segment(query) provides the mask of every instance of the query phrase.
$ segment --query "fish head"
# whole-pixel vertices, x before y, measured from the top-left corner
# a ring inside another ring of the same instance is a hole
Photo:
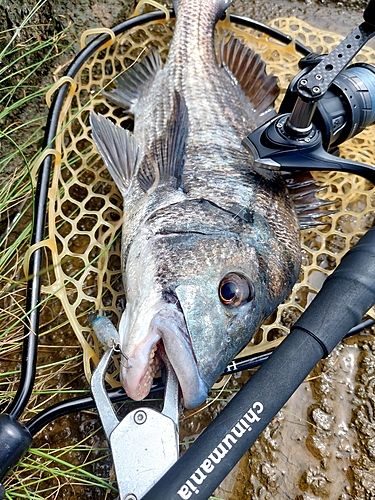
[[[273,236],[267,224],[262,218],[247,227],[243,225],[235,231],[222,228],[218,219],[208,228],[202,227],[201,231],[173,231],[144,239],[139,235],[132,245],[127,259],[126,274],[127,304],[120,327],[121,346],[128,359],[123,362],[121,376],[124,387],[130,397],[139,401],[148,394],[155,371],[160,367],[159,360],[167,356],[175,371],[181,388],[183,403],[186,408],[194,408],[206,399],[208,391],[230,361],[246,345],[262,323],[290,290],[298,274],[299,263],[290,258],[286,249]]]

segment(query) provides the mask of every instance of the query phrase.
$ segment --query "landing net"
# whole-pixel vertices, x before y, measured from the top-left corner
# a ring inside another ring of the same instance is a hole
[[[122,199],[90,138],[89,111],[93,109],[125,127],[132,128],[132,118],[100,95],[100,90],[111,85],[114,79],[144,55],[146,48],[156,48],[165,61],[173,31],[173,22],[157,21],[135,28],[123,35],[113,36],[107,46],[88,59],[74,80],[60,116],[52,178],[48,196],[47,238],[43,243],[47,266],[41,298],[54,303],[54,310],[66,316],[83,349],[85,375],[89,381],[99,358],[101,347],[88,322],[88,313],[97,309],[104,311],[117,326],[125,304],[121,273],[120,229],[122,212]],[[339,173],[319,173],[314,175],[319,182],[327,186],[321,197],[334,203],[329,209],[336,208],[337,214],[324,217],[330,224],[301,232],[303,263],[300,278],[290,295],[254,337],[241,356],[273,349],[288,333],[289,329],[319,290],[324,280],[336,267],[345,253],[351,248],[374,222],[375,193],[371,183],[357,176]],[[217,28],[217,42],[224,35],[233,33],[251,46],[268,63],[268,70],[279,77],[280,85],[284,93],[289,82],[298,72],[297,64],[300,57],[291,43],[287,48],[264,34],[225,21]],[[292,18],[281,18],[271,22],[272,26],[300,41],[310,49],[320,53],[327,53],[342,40],[341,36],[311,27],[305,22]],[[375,164],[373,131],[367,130],[341,146],[341,155],[355,161]],[[375,51],[365,47],[356,60],[375,64]],[[108,381],[115,386],[119,366],[116,360],[117,364]],[[36,183],[37,168],[33,173]],[[368,315],[375,317],[373,309]]]

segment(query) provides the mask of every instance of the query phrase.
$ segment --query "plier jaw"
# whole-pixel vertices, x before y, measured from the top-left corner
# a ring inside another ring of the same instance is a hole
[[[117,416],[105,388],[105,377],[113,355],[116,351],[116,345],[112,345],[106,351],[93,374],[91,381],[91,389],[113,458],[119,491],[119,500],[139,500],[178,459],[178,424],[179,408],[178,385],[177,378],[169,362],[166,359],[166,367],[167,375],[164,406],[161,413],[148,407],[144,407],[131,411],[120,421]],[[101,321],[109,322],[108,318],[102,317]]]

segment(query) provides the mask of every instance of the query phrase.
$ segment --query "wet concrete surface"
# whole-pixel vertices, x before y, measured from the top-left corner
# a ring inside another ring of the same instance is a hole
[[[335,32],[346,36],[354,27],[363,21],[363,8],[366,4],[363,2],[305,1],[275,0],[266,1],[262,0],[254,0],[250,2],[246,0],[234,0],[233,6],[233,10],[240,15],[245,15],[267,24],[269,21],[278,17],[296,17],[318,28]]]
[[[218,498],[234,500],[240,499],[269,500],[273,498],[283,500],[372,499],[375,491],[375,483],[373,447],[374,437],[373,416],[374,394],[372,389],[374,352],[374,342],[369,338],[354,341],[352,345],[347,344],[339,346],[328,359],[320,363],[295,393],[215,493]]]

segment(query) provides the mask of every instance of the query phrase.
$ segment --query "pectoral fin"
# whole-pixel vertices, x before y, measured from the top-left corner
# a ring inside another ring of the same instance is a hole
[[[139,147],[135,138],[129,131],[124,129],[120,126],[114,124],[103,116],[92,112],[90,114],[90,120],[92,128],[92,135],[97,148],[102,157],[107,168],[121,193],[124,195],[127,193],[131,180],[135,175],[137,170],[139,155]]]
[[[176,180],[175,186],[177,189],[181,186],[183,169],[185,157],[185,151],[188,128],[188,114],[185,100],[177,91],[174,95],[172,112],[166,124],[165,133],[161,134],[151,145],[147,152],[142,159],[138,171],[138,179],[142,189],[146,192],[157,185],[164,180],[172,178]]]

